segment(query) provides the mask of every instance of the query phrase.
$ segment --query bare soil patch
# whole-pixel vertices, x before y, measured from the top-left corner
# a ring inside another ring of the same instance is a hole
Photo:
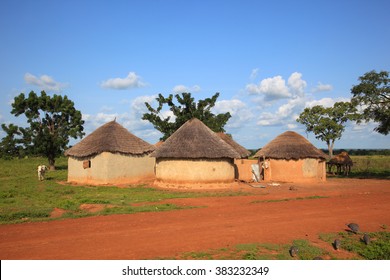
[[[50,217],[51,218],[58,218],[62,217],[63,214],[67,212],[66,210],[59,208],[53,208],[55,209],[51,212]]]
[[[112,205],[100,204],[81,204],[79,208],[81,209],[79,210],[83,210],[91,213],[95,213],[100,211],[106,208],[110,208],[114,207]]]
[[[153,212],[121,215],[101,216],[45,222],[8,225],[0,225],[0,259],[149,259],[178,257],[185,252],[205,251],[209,249],[228,248],[237,244],[252,243],[288,243],[295,239],[306,239],[320,246],[329,246],[318,239],[321,233],[346,231],[345,223],[354,222],[359,224],[363,232],[384,230],[383,225],[390,226],[390,180],[332,179],[322,183],[282,183],[278,186],[269,186],[265,184],[266,188],[254,188],[244,184],[229,185],[229,190],[233,193],[244,191],[250,195],[162,200],[161,203],[173,203],[181,205],[205,207],[165,212]],[[334,255],[347,256],[343,251]],[[99,206],[89,206],[91,211]]]

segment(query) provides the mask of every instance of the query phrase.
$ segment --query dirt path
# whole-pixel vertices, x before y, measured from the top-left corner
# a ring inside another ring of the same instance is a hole
[[[338,232],[346,229],[345,222],[358,222],[362,231],[380,231],[383,224],[390,226],[390,181],[385,180],[332,179],[325,183],[313,184],[283,184],[279,187],[271,187],[264,189],[256,189],[240,185],[239,189],[250,190],[254,195],[247,196],[177,199],[162,202],[206,207],[176,211],[92,217],[39,223],[30,223],[0,226],[0,259],[153,259],[163,257],[175,257],[184,252],[196,251],[233,246],[237,244],[258,242],[287,243],[295,239],[307,239],[313,242],[318,242],[318,234],[326,232]],[[291,200],[277,202],[273,201],[287,198]],[[313,198],[318,195],[324,198]]]

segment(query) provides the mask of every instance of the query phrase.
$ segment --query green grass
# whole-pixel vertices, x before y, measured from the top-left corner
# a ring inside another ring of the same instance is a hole
[[[349,177],[366,178],[373,178],[390,179],[390,156],[374,155],[376,156],[351,156],[354,165],[351,170]]]
[[[351,253],[349,259],[384,260],[390,260],[390,232],[383,231],[368,233],[373,241],[368,245],[364,244],[361,239],[361,235],[356,235],[348,232],[332,233],[321,233],[318,239],[329,243],[329,250],[321,248],[307,240],[295,240],[290,244],[254,243],[242,244],[238,244],[234,246],[197,252],[187,252],[170,259],[178,259],[185,260],[189,259],[202,260],[295,260],[312,260],[317,257],[319,257],[325,260],[330,259],[345,259],[339,257],[333,248],[332,244],[335,238],[339,238],[342,244],[340,251],[347,251]],[[292,245],[298,247],[298,253],[296,257],[291,257],[289,250]]]
[[[181,254],[177,259],[192,259],[203,260],[208,259],[237,260],[290,260],[295,259],[306,260],[310,260],[316,257],[320,256],[324,257],[329,255],[326,251],[311,244],[306,240],[294,240],[292,244],[282,244],[260,243],[238,244],[231,247],[198,252],[190,252]],[[289,250],[292,245],[299,247],[299,252],[298,256],[294,258],[290,256]]]
[[[337,237],[341,242],[341,250],[345,250],[356,254],[357,258],[365,259],[370,260],[390,260],[390,232],[383,231],[379,232],[366,233],[371,237],[371,241],[367,246],[362,240],[362,234],[355,234],[348,232],[321,234],[320,239],[331,244]]]
[[[9,223],[16,223],[30,221],[40,221],[49,220],[52,212],[56,207],[67,211],[61,218],[74,218],[95,215],[103,215],[158,211],[178,210],[184,208],[171,203],[162,203],[165,199],[207,196],[221,196],[246,195],[242,192],[223,191],[217,192],[179,192],[158,189],[143,185],[130,185],[126,187],[106,186],[76,186],[67,184],[67,158],[59,158],[56,163],[57,170],[46,172],[46,180],[38,181],[36,169],[39,164],[46,164],[46,160],[42,158],[26,158],[21,160],[16,159],[10,160],[0,159],[0,224]],[[93,213],[89,211],[80,209],[81,204],[99,204],[104,206],[102,210]],[[133,206],[138,203],[147,205]]]

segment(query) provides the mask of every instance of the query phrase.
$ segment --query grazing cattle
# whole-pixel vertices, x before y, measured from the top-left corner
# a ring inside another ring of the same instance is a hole
[[[353,166],[353,163],[347,152],[344,151],[339,154],[335,156],[327,162],[328,170],[329,173],[333,173],[332,172],[333,165],[337,167],[337,174],[343,174],[347,176],[348,176],[352,166]]]
[[[46,171],[48,170],[47,166],[43,165],[39,165],[38,168],[38,178],[40,181],[44,180],[44,176]]]

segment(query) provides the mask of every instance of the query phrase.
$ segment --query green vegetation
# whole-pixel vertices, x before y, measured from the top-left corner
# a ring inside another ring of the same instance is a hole
[[[390,85],[389,72],[387,71],[383,71],[377,72],[374,70],[364,74],[363,76],[359,77],[360,84],[356,85],[351,89],[352,97],[351,101],[354,106],[361,107],[362,111],[357,118],[358,122],[365,121],[367,122],[371,120],[377,123],[378,125],[374,130],[384,135],[388,135],[390,131],[390,106],[389,108],[390,100],[390,90],[389,83]]]
[[[39,96],[32,90],[27,97],[22,93],[14,98],[11,113],[17,117],[21,115],[25,116],[29,126],[24,128],[11,124],[7,127],[6,123],[1,125],[2,129],[6,132],[7,136],[2,139],[0,143],[0,157],[6,158],[9,157],[21,157],[25,156],[38,155],[46,157],[51,170],[55,170],[55,164],[56,158],[60,157],[64,150],[67,148],[70,138],[76,139],[84,135],[83,126],[82,113],[74,108],[74,102],[68,99],[68,97],[54,94],[52,97],[47,95],[43,90]]]
[[[321,234],[320,239],[331,244],[337,237],[341,242],[341,250],[345,250],[356,254],[357,258],[361,259],[374,260],[390,260],[390,232],[378,232],[366,233],[370,236],[371,242],[367,245],[363,242],[362,238],[362,234],[353,234],[349,232],[341,232],[339,233]]]
[[[390,260],[390,232],[376,232],[368,233],[372,240],[369,245],[364,244],[361,239],[362,235],[357,235],[345,232],[339,233],[323,233],[319,235],[319,239],[329,244],[328,245],[319,247],[307,240],[295,240],[290,244],[255,243],[245,244],[238,244],[234,246],[225,248],[215,249],[199,252],[187,252],[175,257],[178,259],[213,260],[306,260],[312,260],[316,258],[320,258],[325,260],[330,259],[345,259],[345,257],[340,257],[333,248],[332,243],[337,238],[341,240],[341,247],[338,252],[343,251],[348,251],[350,256],[348,259],[386,260]],[[289,250],[291,246],[296,246],[299,250],[296,257],[291,257]]]
[[[306,126],[306,132],[313,132],[316,138],[326,143],[328,147],[329,155],[331,158],[333,155],[333,148],[336,140],[341,138],[346,126],[346,122],[350,120],[354,120],[357,110],[350,102],[337,102],[331,107],[323,107],[321,104],[310,108],[305,108],[303,112],[299,116],[296,121]]]
[[[311,244],[306,240],[294,240],[292,244],[282,244],[260,243],[238,244],[232,247],[210,250],[203,252],[191,252],[182,254],[177,258],[182,259],[203,259],[201,260],[210,259],[235,260],[289,260],[293,259],[310,260],[316,257],[320,256],[324,258],[329,258],[329,254],[323,249],[317,247]],[[289,250],[292,245],[299,247],[299,255],[295,258],[290,256]]]
[[[217,115],[211,112],[212,108],[214,107],[219,96],[219,93],[214,94],[211,98],[195,101],[194,97],[192,97],[191,93],[182,93],[181,95],[177,94],[174,96],[171,94],[167,97],[165,97],[160,93],[156,99],[158,103],[158,108],[153,108],[150,103],[145,102],[145,105],[149,112],[143,115],[142,119],[148,121],[153,124],[153,126],[163,134],[160,140],[165,140],[184,124],[187,121],[193,118],[196,118],[200,120],[214,132],[225,132],[224,127],[231,116],[229,112],[217,114]],[[165,110],[168,107],[175,117],[172,121],[171,115],[163,119],[161,112]],[[173,96],[177,100],[174,102]]]
[[[373,156],[350,156],[354,164],[351,170],[350,176],[354,177],[365,178],[379,178],[390,179],[390,156],[377,155]]]
[[[39,157],[9,160],[0,159],[0,223],[16,223],[30,221],[38,221],[62,218],[74,218],[95,215],[104,215],[142,212],[175,210],[192,207],[183,207],[170,203],[165,203],[165,199],[190,197],[244,195],[242,192],[232,193],[231,191],[210,193],[200,192],[180,192],[161,190],[142,185],[130,185],[126,187],[106,186],[76,186],[67,184],[67,159],[63,157],[57,160],[57,170],[46,172],[46,179],[38,182],[37,173],[37,166],[44,163],[46,159]],[[58,217],[51,217],[52,212],[57,208],[61,209],[64,213]],[[85,204],[97,204],[101,207],[92,210],[81,206]]]

